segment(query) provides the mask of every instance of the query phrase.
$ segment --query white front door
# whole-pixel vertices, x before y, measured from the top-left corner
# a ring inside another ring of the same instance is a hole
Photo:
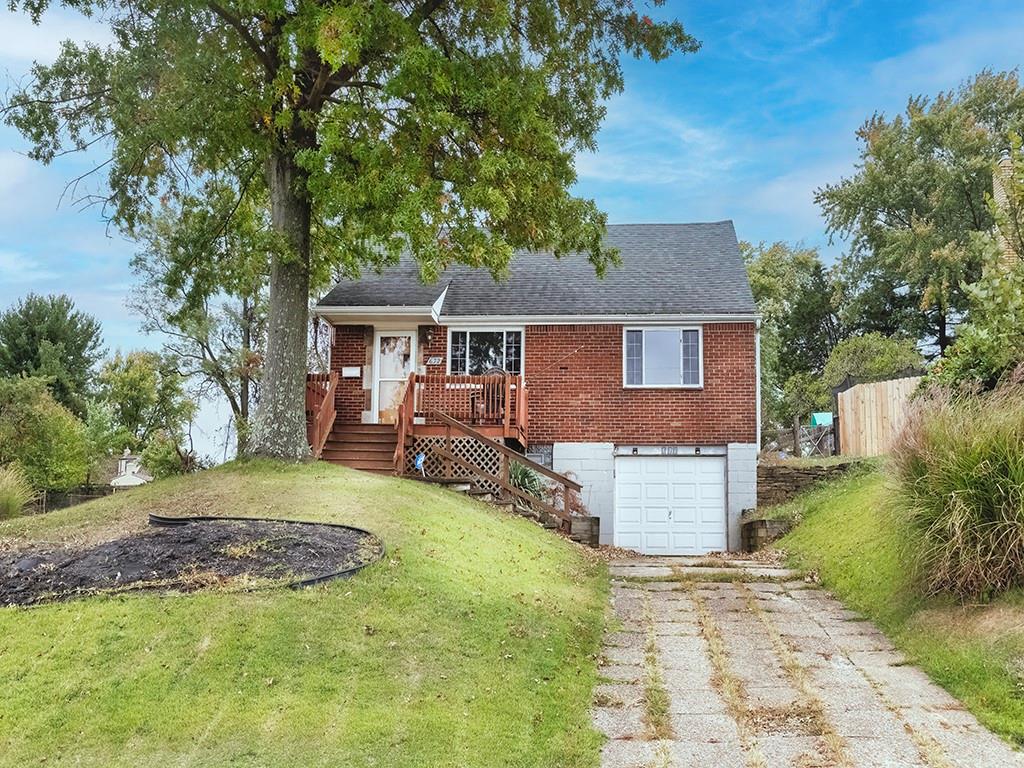
[[[392,423],[396,421],[398,408],[401,404],[409,374],[413,371],[415,358],[415,333],[411,331],[378,331],[375,335],[373,410],[376,423]]]
[[[653,555],[694,555],[726,550],[726,461],[724,456],[621,456],[616,459],[614,545]]]

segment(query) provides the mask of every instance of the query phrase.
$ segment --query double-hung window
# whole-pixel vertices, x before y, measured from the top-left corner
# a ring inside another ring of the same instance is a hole
[[[626,328],[624,342],[624,383],[626,387],[699,388],[703,386],[702,344],[702,332],[700,328],[660,328]]]
[[[513,374],[521,374],[522,360],[522,330],[451,330],[449,341],[449,371],[453,374],[464,374],[479,375],[495,369],[500,369]]]

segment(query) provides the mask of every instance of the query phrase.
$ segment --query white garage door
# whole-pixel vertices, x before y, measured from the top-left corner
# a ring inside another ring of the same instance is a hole
[[[633,549],[645,554],[662,555],[702,554],[726,549],[726,497],[725,456],[627,456],[616,458],[616,476],[614,541],[617,546]]]

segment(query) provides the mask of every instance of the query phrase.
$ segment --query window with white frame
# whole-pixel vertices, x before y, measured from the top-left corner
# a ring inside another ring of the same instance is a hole
[[[702,333],[700,328],[638,328],[625,330],[624,384],[628,387],[689,387],[698,388],[702,386]]]
[[[480,375],[494,369],[501,369],[513,374],[521,374],[522,360],[522,330],[451,330],[449,340],[449,371],[453,374],[463,374]]]

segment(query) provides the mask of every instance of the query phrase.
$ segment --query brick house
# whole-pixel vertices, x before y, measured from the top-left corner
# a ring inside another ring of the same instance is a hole
[[[756,503],[756,452],[759,441],[759,321],[731,221],[712,223],[608,226],[607,243],[620,251],[621,263],[600,280],[584,257],[525,252],[514,257],[507,280],[496,284],[485,271],[453,266],[436,285],[422,284],[411,258],[381,273],[337,284],[317,305],[316,313],[334,328],[330,361],[334,412],[329,435],[324,433],[322,458],[374,471],[408,471],[414,458],[447,435],[451,447],[450,418],[560,473],[573,473],[590,514],[600,518],[601,541],[653,554],[690,554],[739,548],[739,514]],[[397,439],[411,450],[395,450]]]

